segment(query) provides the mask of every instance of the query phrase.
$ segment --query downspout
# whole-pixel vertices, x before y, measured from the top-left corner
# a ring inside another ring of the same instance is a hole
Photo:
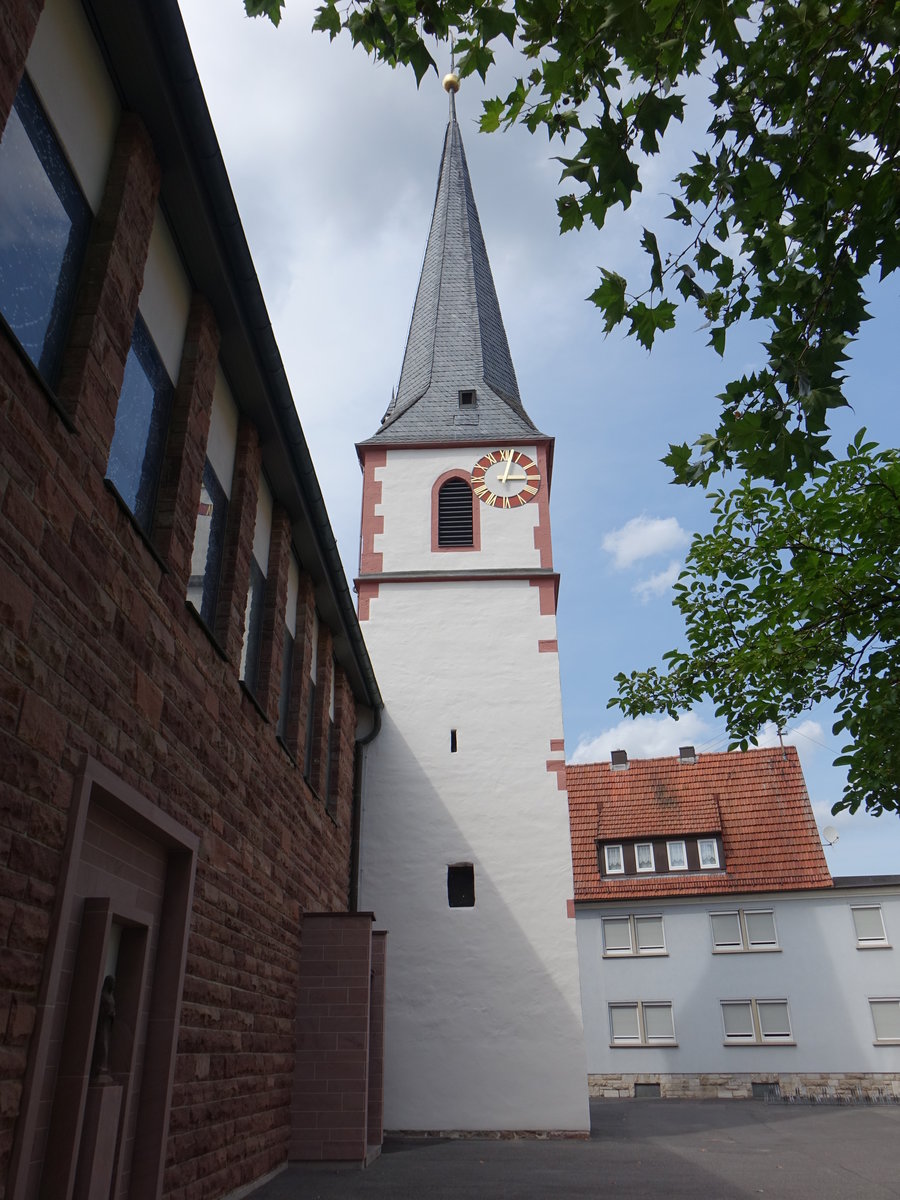
[[[352,804],[350,878],[348,908],[351,913],[358,912],[359,871],[362,797],[364,772],[365,749],[380,732],[382,724],[381,710],[382,705],[374,707],[373,727],[368,733],[354,742],[354,762]]]

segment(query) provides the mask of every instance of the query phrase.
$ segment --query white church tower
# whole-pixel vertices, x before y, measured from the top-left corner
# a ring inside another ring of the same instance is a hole
[[[589,1117],[574,919],[567,916],[567,899],[573,895],[555,614],[559,577],[553,570],[549,504],[554,440],[538,430],[523,409],[481,230],[454,107],[455,78],[450,76],[450,110],[432,222],[397,392],[376,434],[357,446],[364,472],[358,610],[385,704],[382,732],[368,747],[363,793],[359,901],[388,933],[385,1053],[385,1127],[390,1130],[588,1132]]]

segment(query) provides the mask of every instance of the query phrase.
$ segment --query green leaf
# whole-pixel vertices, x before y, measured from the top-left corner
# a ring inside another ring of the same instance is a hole
[[[668,301],[661,301],[654,306],[649,306],[639,301],[628,308],[627,315],[631,322],[629,333],[634,335],[647,350],[651,349],[657,332],[672,328],[675,323],[675,305]]]
[[[605,269],[601,269],[603,280],[599,286],[591,293],[588,299],[599,308],[604,315],[604,329],[607,334],[624,319],[627,307],[625,295],[627,281],[621,276]]]
[[[662,290],[662,266],[656,236],[649,230],[644,227],[641,245],[651,259],[651,271],[650,276],[652,289]]]
[[[574,194],[558,198],[557,204],[560,221],[560,232],[564,233],[572,229],[580,229],[583,224],[583,217],[579,203]]]
[[[246,13],[251,17],[266,16],[277,27],[280,23],[285,0],[244,0]],[[340,26],[340,20],[337,27],[339,32]]]

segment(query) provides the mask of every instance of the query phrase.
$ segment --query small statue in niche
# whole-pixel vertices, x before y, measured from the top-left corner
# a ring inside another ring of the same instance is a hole
[[[109,974],[104,980],[100,997],[91,1071],[91,1078],[99,1082],[112,1082],[109,1063],[112,1026],[116,1015],[115,992],[115,978]]]

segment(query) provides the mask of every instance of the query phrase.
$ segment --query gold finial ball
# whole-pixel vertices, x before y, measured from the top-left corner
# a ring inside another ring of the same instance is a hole
[[[445,91],[454,93],[458,92],[460,85],[459,76],[454,72],[449,72],[443,79],[443,87]]]

